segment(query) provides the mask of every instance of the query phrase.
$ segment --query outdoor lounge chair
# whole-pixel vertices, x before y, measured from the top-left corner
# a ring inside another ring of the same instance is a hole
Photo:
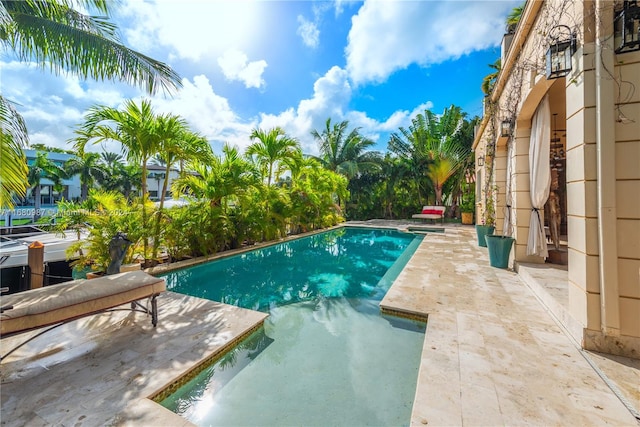
[[[155,277],[141,271],[133,271],[87,280],[76,280],[4,296],[0,298],[2,309],[0,316],[0,339],[44,327],[50,326],[36,336],[60,325],[76,319],[112,309],[131,302],[131,309],[145,312],[151,315],[151,320],[154,327],[157,323],[157,295],[166,290],[165,279]],[[148,297],[150,308],[144,306],[137,301]],[[3,358],[19,347],[2,356]]]
[[[421,213],[412,215],[412,218],[417,219],[422,219],[426,220],[429,219],[434,221],[440,219],[444,224],[444,213],[447,207],[443,206],[423,206]]]

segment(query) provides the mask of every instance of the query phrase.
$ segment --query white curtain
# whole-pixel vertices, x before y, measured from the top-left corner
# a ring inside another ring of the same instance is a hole
[[[536,255],[547,258],[548,254],[544,227],[541,214],[544,210],[544,205],[548,199],[551,179],[549,156],[550,156],[550,110],[548,96],[546,94],[533,116],[529,153],[530,183],[530,193],[532,208],[527,248],[527,255]]]

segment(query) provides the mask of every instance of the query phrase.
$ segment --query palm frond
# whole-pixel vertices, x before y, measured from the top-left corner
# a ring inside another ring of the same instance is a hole
[[[117,37],[116,26],[108,21],[108,17],[84,15],[75,10],[67,1],[42,1],[38,0],[22,1],[3,0],[2,3],[11,18],[11,22],[1,27],[2,37],[6,44],[22,61],[32,60],[58,74],[64,71],[69,71],[83,78],[93,78],[97,80],[120,80],[130,84],[142,86],[149,94],[154,94],[160,89],[169,92],[181,87],[181,80],[178,74],[165,64],[124,46]],[[106,9],[106,2],[87,2],[87,4],[102,6]]]
[[[12,103],[0,95],[0,208],[13,208],[14,204],[12,199],[16,196],[21,197],[25,195],[27,186],[27,173],[28,171],[25,157],[22,148],[27,145],[28,139],[27,129],[23,119],[16,111]]]

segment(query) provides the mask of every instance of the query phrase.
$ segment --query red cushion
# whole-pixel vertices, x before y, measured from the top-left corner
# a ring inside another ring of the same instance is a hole
[[[430,214],[441,215],[442,213],[442,211],[437,209],[423,209],[422,212],[422,214]]]

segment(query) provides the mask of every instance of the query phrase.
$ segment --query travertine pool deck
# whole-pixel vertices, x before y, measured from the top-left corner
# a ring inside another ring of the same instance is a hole
[[[478,247],[474,230],[470,227],[447,228],[446,234],[428,234],[381,303],[382,308],[428,316],[427,328],[411,425],[582,425],[637,425],[637,420],[594,369],[576,346],[515,272],[489,267],[487,249]],[[640,361],[622,358],[618,364],[607,365],[606,369],[619,375],[618,386],[627,389],[627,399],[638,408],[640,393]],[[612,362],[609,357],[602,362]]]
[[[428,234],[381,304],[388,309],[429,316],[411,425],[619,425],[638,426],[636,419],[595,370],[531,289],[515,272],[490,268],[486,248],[477,247],[473,227],[447,227],[444,234]],[[1,424],[6,426],[81,425],[181,426],[190,424],[147,399],[168,384],[262,322],[265,314],[168,292],[159,297],[159,325],[154,331],[147,316],[139,312],[117,311],[75,321],[44,335],[0,363]],[[622,392],[630,404],[640,409],[640,361],[590,353],[592,360]],[[373,222],[368,225],[406,228],[407,223]],[[4,353],[14,338],[0,341],[0,353]]]
[[[1,381],[1,424],[9,426],[92,426],[113,425],[152,426],[185,426],[191,424],[148,399],[187,373],[194,367],[217,355],[221,349],[262,324],[267,314],[169,292],[158,296],[159,325],[154,329],[148,316],[143,313],[127,310],[110,312],[74,321],[43,335],[9,356],[0,365]],[[24,334],[1,341],[0,353],[4,354],[15,342],[24,340]]]

